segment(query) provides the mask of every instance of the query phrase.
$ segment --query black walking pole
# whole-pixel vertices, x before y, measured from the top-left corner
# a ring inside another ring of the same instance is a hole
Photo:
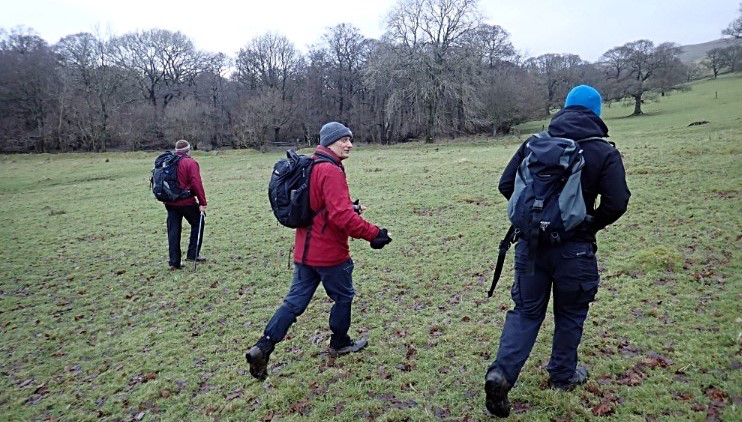
[[[194,258],[194,273],[196,270],[197,263],[198,261],[198,257],[200,256],[201,236],[202,231],[203,227],[204,213],[200,211],[200,214],[198,232],[196,247],[196,255]]]
[[[502,271],[506,254],[511,245],[518,236],[513,226],[511,225],[506,234],[504,239],[500,242],[498,257],[492,283],[490,288],[488,292],[488,297],[492,296]]]

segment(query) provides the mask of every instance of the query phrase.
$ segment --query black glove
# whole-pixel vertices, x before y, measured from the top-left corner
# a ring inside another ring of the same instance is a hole
[[[578,227],[578,231],[587,232],[585,233],[594,234],[597,232],[594,227],[595,218],[591,215],[586,215],[584,220],[583,221]]]
[[[388,231],[384,228],[380,228],[379,232],[376,237],[370,243],[371,248],[376,249],[381,249],[393,240],[388,236]]]

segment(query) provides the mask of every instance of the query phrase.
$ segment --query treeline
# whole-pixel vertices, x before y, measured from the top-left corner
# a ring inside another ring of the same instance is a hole
[[[608,50],[598,63],[590,63],[572,54],[548,54],[531,58],[521,58],[504,28],[483,23],[475,0],[401,0],[388,15],[385,34],[379,40],[366,38],[354,27],[345,23],[327,29],[321,39],[304,54],[284,36],[270,32],[249,41],[234,57],[196,49],[191,39],[180,32],[155,29],[108,37],[89,33],[70,34],[51,46],[30,30],[17,29],[0,32],[0,150],[20,152],[74,151],[104,151],[111,148],[146,149],[170,147],[174,139],[187,138],[195,148],[262,148],[292,138],[315,144],[320,126],[329,119],[349,124],[360,141],[385,144],[410,140],[485,133],[507,133],[515,124],[547,114],[562,103],[569,88],[582,82],[596,86],[608,100],[632,100],[637,115],[648,96],[666,92],[693,78],[697,70],[683,65],[678,58],[680,50],[675,44],[641,40]]]

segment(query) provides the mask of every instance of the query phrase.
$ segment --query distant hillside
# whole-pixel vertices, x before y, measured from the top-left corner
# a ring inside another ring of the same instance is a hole
[[[697,62],[701,60],[705,57],[707,51],[717,48],[723,48],[728,46],[735,42],[740,45],[742,45],[742,40],[722,39],[712,41],[698,44],[681,46],[683,52],[679,57],[682,62],[688,64]]]

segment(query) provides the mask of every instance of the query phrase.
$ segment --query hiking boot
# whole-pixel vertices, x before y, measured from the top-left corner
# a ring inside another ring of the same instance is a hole
[[[178,270],[182,268],[181,267],[180,265],[169,265],[169,270],[172,271]]]
[[[485,385],[486,401],[486,407],[489,412],[498,417],[507,417],[510,413],[510,404],[507,397],[509,391],[512,387],[505,378],[505,377],[498,369],[492,369],[487,372]]]
[[[588,371],[585,367],[581,365],[577,365],[575,372],[572,377],[565,381],[557,381],[550,379],[549,382],[549,387],[554,389],[558,389],[564,391],[569,391],[573,389],[578,385],[583,384],[587,381],[589,375]]]
[[[199,255],[195,258],[189,257],[186,258],[187,261],[191,261],[202,262],[206,261],[206,258],[201,255]]]
[[[329,352],[331,357],[335,357],[351,353],[357,352],[361,350],[367,346],[368,342],[364,337],[360,339],[355,341],[351,341],[351,343],[344,347],[336,349],[332,347],[329,348]]]
[[[247,362],[250,366],[249,371],[253,377],[261,381],[267,379],[267,365],[270,353],[266,353],[259,347],[255,344],[245,355]]]

